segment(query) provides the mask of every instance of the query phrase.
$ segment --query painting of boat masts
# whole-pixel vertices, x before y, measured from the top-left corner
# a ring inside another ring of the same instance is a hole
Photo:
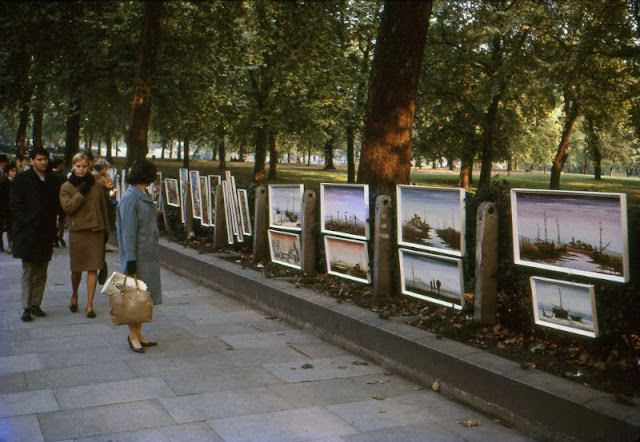
[[[272,262],[297,269],[301,269],[301,251],[300,234],[285,232],[269,229],[268,232],[268,238]]]
[[[464,301],[464,286],[462,266],[462,259],[414,251],[400,248],[399,254],[401,277],[401,290],[403,294],[446,306],[461,309]]]
[[[175,207],[180,207],[179,198],[179,194],[178,183],[176,179],[172,178],[165,178],[164,180],[167,205]]]
[[[511,189],[511,196],[514,260],[517,264],[595,278],[626,283],[629,279],[629,262],[626,194],[611,193],[560,191],[525,189]]]
[[[463,256],[465,252],[465,189],[454,188],[430,187],[399,185],[396,187],[397,203],[397,224],[398,244],[402,246],[413,247],[458,256]]]
[[[360,241],[343,238],[328,236],[324,237],[327,270],[328,274],[360,282],[367,283],[371,283],[371,277],[369,267],[369,259],[366,241]]]
[[[368,185],[360,184],[337,184],[321,183],[320,191],[321,223],[321,232],[357,239],[369,239],[369,198]]]
[[[302,200],[304,189],[304,185],[274,185],[270,184],[268,187],[269,209],[269,221],[270,227],[292,230],[301,230],[301,220]]]
[[[181,216],[181,221],[183,224],[186,223],[186,219],[187,213],[186,214],[187,206],[188,189],[189,183],[189,173],[188,169],[184,168],[180,168],[179,171],[180,198]]]
[[[575,283],[539,277],[530,277],[535,324],[544,326],[590,337],[595,337],[599,335],[594,289],[594,285]]]
[[[246,189],[237,189],[238,200],[240,209],[240,215],[243,234],[248,236],[252,236],[252,230],[250,217],[249,210],[248,197]]]
[[[202,198],[200,184],[200,176],[199,171],[189,171],[191,196],[192,212],[193,218],[197,219],[202,220]]]

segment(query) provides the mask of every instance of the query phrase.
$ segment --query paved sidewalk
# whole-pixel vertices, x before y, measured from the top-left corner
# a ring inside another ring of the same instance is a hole
[[[325,441],[520,441],[528,438],[442,396],[391,373],[352,354],[227,297],[163,269],[164,304],[155,308],[153,323],[145,326],[145,336],[160,343],[142,355],[129,351],[126,328],[111,326],[105,295],[96,294],[97,319],[88,319],[82,312],[86,304],[86,290],[81,284],[79,312],[73,315],[67,308],[70,292],[67,249],[56,249],[42,306],[49,316],[24,324],[20,319],[20,261],[0,252],[0,441],[79,440],[104,441]],[[108,253],[109,269],[118,269],[116,253]]]

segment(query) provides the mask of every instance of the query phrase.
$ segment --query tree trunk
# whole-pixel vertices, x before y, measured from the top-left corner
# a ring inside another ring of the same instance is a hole
[[[478,188],[482,188],[486,186],[490,183],[494,152],[493,140],[497,122],[497,116],[500,99],[500,94],[493,97],[485,118],[486,124],[485,131],[483,136],[481,170],[478,186]]]
[[[167,145],[167,140],[165,139],[163,139],[161,143],[161,159],[164,160],[165,156],[165,152]]]
[[[33,125],[32,129],[33,147],[43,147],[42,136],[43,117],[44,111],[43,104],[42,89],[42,85],[36,85],[35,90],[33,116]]]
[[[176,145],[177,153],[177,160],[180,161],[182,160],[182,141],[178,140],[177,141],[177,147]]]
[[[585,124],[587,135],[587,140],[588,146],[590,150],[594,168],[594,180],[602,180],[602,155],[601,144],[600,139],[596,131],[592,118],[586,118],[586,124]]]
[[[311,158],[311,147],[309,147],[307,154],[307,161],[306,165],[309,166],[310,166]]]
[[[261,184],[265,181],[265,166],[266,154],[268,139],[268,131],[267,127],[263,126],[256,129],[255,160],[253,174],[253,182]]]
[[[560,142],[558,146],[557,152],[552,164],[551,173],[550,184],[549,188],[553,190],[559,189],[560,185],[560,176],[567,159],[569,151],[569,142],[574,125],[579,116],[579,106],[575,100],[565,98],[565,112],[566,118]]]
[[[269,168],[268,179],[276,179],[277,175],[278,151],[278,144],[277,135],[272,131],[268,135],[269,147]]]
[[[23,102],[22,109],[20,113],[19,123],[16,134],[16,138],[17,158],[19,161],[23,161],[25,157],[26,141],[26,135],[29,116],[29,106],[28,102]]]
[[[461,160],[461,165],[458,182],[458,187],[468,189],[472,183],[473,179],[472,179],[474,156],[473,151],[463,152],[464,157]]]
[[[449,171],[451,171],[455,170],[454,164],[454,160],[452,155],[449,155],[447,158],[447,163]]]
[[[324,170],[335,170],[334,160],[334,136],[330,133],[328,138],[325,142],[324,149],[325,163]]]
[[[358,183],[368,183],[376,190],[386,193],[394,192],[396,184],[409,182],[411,163],[411,138],[417,89],[421,64],[432,6],[431,0],[423,1],[385,1],[382,19],[379,30],[370,79],[365,122],[364,139],[361,151],[358,178]]]
[[[216,161],[217,159],[217,146],[214,142],[214,144],[211,150],[212,150],[212,156],[211,161]]]
[[[225,169],[227,168],[226,163],[226,148],[225,144],[224,137],[222,137],[218,144],[218,150],[219,164],[218,168],[221,169]]]
[[[111,164],[113,163],[112,150],[112,136],[113,135],[109,134],[105,136],[106,154],[106,160]]]
[[[347,132],[346,136],[347,140],[347,161],[348,183],[355,183],[356,176],[355,171],[354,145],[355,139],[355,132],[353,126],[349,125],[347,128]]]
[[[134,87],[133,97],[129,122],[129,129],[127,139],[127,165],[137,159],[145,158],[148,153],[148,131],[151,108],[152,82],[159,38],[161,17],[163,8],[163,1],[146,1],[144,5],[144,26],[138,56],[138,65]]]
[[[296,154],[296,164],[302,164],[302,157],[303,151],[298,148],[297,147]]]
[[[183,152],[182,159],[182,167],[186,169],[190,168],[189,167],[189,138],[185,138],[183,142],[182,143]]]
[[[70,169],[72,157],[79,152],[80,136],[80,110],[81,104],[79,98],[73,98],[69,108],[66,124],[65,145],[65,154],[64,158],[66,167]]]

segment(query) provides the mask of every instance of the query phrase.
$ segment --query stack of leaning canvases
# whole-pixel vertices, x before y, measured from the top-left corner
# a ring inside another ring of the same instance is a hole
[[[268,238],[271,261],[292,268],[301,269],[301,241],[302,201],[305,186],[301,184],[284,184],[280,185],[270,184],[268,188],[269,222]]]

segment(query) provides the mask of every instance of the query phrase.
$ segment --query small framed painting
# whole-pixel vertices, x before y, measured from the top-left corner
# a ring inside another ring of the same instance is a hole
[[[370,283],[371,279],[367,246],[367,242],[331,236],[325,236],[324,238],[327,273],[333,275],[359,282]]]
[[[210,202],[210,209],[209,218],[211,227],[215,227],[215,218],[216,192],[217,186],[221,184],[220,175],[208,175],[207,180],[208,178],[208,190]]]
[[[594,338],[599,335],[595,298],[594,286],[589,284],[582,284],[539,277],[530,277],[535,324]]]
[[[369,238],[369,198],[368,185],[362,184],[337,184],[321,183],[320,192],[320,204],[321,232],[346,237],[365,240]]]
[[[396,189],[397,201],[397,225],[398,245],[428,250],[458,256],[463,256],[465,252],[465,190],[458,188],[446,188],[398,185]]]
[[[222,182],[223,197],[225,216],[225,223],[227,234],[227,238],[228,244],[234,244],[234,223],[232,217],[232,201],[230,197],[230,183],[227,179]]]
[[[621,193],[610,193],[524,189],[511,189],[511,199],[514,263],[521,265],[618,282],[627,282],[629,278],[629,262],[626,195]]]
[[[248,201],[247,191],[244,189],[238,189],[238,197],[240,209],[241,222],[243,234],[248,236],[252,236],[252,230],[250,216]]]
[[[183,224],[186,222],[187,198],[188,194],[189,178],[189,173],[188,169],[184,168],[180,168],[179,171],[180,207],[181,207],[181,221]]]
[[[268,186],[269,210],[269,223],[271,228],[275,228],[300,231],[301,230],[302,206],[302,201],[304,190],[304,185],[275,185],[271,184]]]
[[[210,213],[210,196],[208,182],[208,178],[204,176],[200,176],[200,192],[202,200],[202,213],[201,226],[211,226]]]
[[[269,245],[272,262],[297,269],[301,269],[301,255],[300,234],[280,231],[269,229],[268,234]]]
[[[193,219],[194,218],[202,220],[202,198],[200,184],[200,176],[199,171],[193,170],[189,171],[190,179],[189,181],[190,183],[192,210]]]
[[[401,280],[401,292],[406,295],[418,298],[449,307],[461,309],[464,301],[464,285],[461,259],[428,253],[417,252],[400,248],[399,253]]]
[[[165,178],[164,183],[167,205],[175,207],[180,207],[178,183],[177,179],[171,178]]]

